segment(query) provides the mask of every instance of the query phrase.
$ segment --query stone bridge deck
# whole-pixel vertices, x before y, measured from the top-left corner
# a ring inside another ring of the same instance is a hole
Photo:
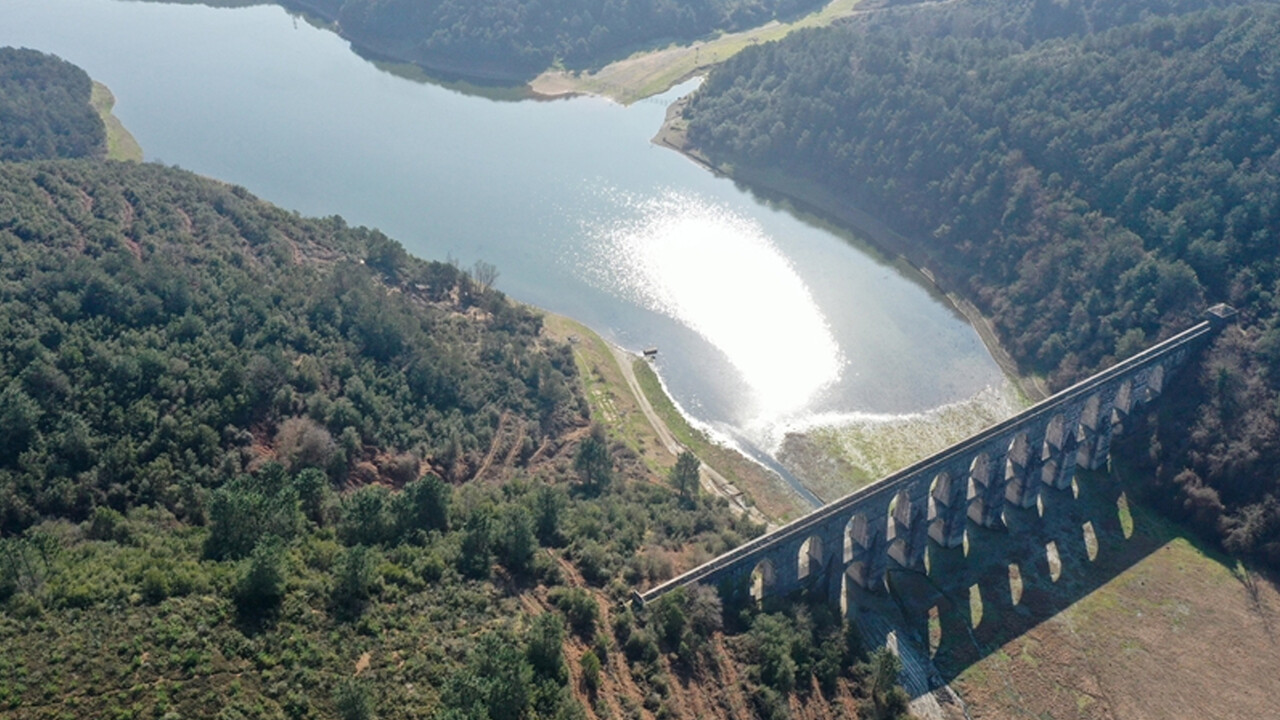
[[[962,545],[968,522],[1001,528],[1005,503],[1027,508],[1036,504],[1040,486],[1070,487],[1076,466],[1095,470],[1107,462],[1112,434],[1121,433],[1131,413],[1160,396],[1167,377],[1186,361],[1188,354],[1230,320],[1236,312],[1228,306],[1215,306],[1198,325],[1087,379],[974,436],[854,492],[806,516],[743,545],[636,597],[645,604],[676,588],[692,584],[745,583],[757,599],[767,594],[785,594],[823,578],[842,582],[828,584],[828,591],[843,602],[854,585],[874,592],[882,588],[889,564],[911,569],[923,569],[925,549],[930,540],[949,548]]]

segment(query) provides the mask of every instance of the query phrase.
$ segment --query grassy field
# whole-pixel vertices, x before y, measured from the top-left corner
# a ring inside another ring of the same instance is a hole
[[[770,518],[777,522],[791,520],[809,511],[808,506],[775,475],[735,450],[716,443],[703,432],[688,423],[665,392],[658,377],[650,365],[645,360],[635,360],[634,369],[640,385],[651,404],[679,442],[721,473]]]
[[[547,313],[543,324],[549,337],[571,343],[584,390],[591,409],[591,414],[606,426],[614,439],[620,440],[639,455],[652,473],[662,476],[674,464],[675,459],[663,446],[644,416],[632,394],[612,353],[604,340],[587,327],[569,318]]]
[[[541,95],[557,95],[578,93],[605,96],[624,104],[661,93],[683,80],[701,73],[710,67],[726,60],[750,45],[777,40],[798,29],[828,25],[852,12],[860,0],[834,0],[820,10],[790,23],[772,22],[761,27],[737,33],[724,34],[712,39],[640,52],[627,58],[610,64],[595,72],[574,72],[554,70],[543,73],[531,83],[532,89]]]
[[[651,472],[663,478],[676,459],[664,446],[642,412],[629,388],[615,357],[604,340],[588,328],[568,318],[548,314],[544,322],[548,335],[571,343],[593,417],[600,418],[615,439],[620,440],[639,455]],[[806,509],[798,497],[788,489],[780,478],[736,451],[715,442],[688,423],[665,392],[656,374],[645,360],[636,359],[633,368],[639,385],[660,419],[679,443],[688,448],[705,463],[719,472],[772,521],[784,521],[801,515]]]
[[[817,495],[825,501],[830,502],[964,439],[1021,411],[1026,405],[1011,386],[997,390],[987,390],[972,398],[923,413],[858,420],[789,435],[778,458]]]
[[[1007,511],[1010,532],[970,532],[967,558],[962,550],[931,552],[929,577],[899,574],[893,584],[916,623],[915,634],[926,641],[939,672],[964,697],[971,718],[1230,718],[1275,716],[1274,698],[1280,690],[1280,634],[1277,629],[1280,595],[1274,585],[1208,548],[1151,509],[1133,501],[1145,480],[1098,473],[1078,477],[1077,493],[1049,491],[1042,524],[1035,509]]]
[[[143,161],[143,151],[135,139],[112,112],[115,100],[109,89],[101,83],[94,82],[90,101],[92,106],[102,119],[106,127],[108,150],[107,155],[108,159],[138,162]]]

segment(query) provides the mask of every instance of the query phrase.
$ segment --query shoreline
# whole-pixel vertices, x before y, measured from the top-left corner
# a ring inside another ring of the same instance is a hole
[[[134,162],[144,162],[144,154],[140,145],[119,119],[112,111],[115,104],[115,97],[107,86],[95,80],[92,85],[90,104],[100,117],[105,127],[107,150],[105,159]]]
[[[829,191],[808,180],[779,173],[770,173],[756,169],[717,165],[687,144],[687,129],[681,113],[689,101],[687,96],[674,101],[668,108],[662,126],[651,140],[653,144],[673,150],[711,172],[739,183],[755,194],[764,196],[775,195],[796,208],[848,230],[889,259],[908,267],[928,290],[934,293],[973,328],[1004,375],[1025,400],[1034,403],[1052,394],[1039,376],[1022,376],[1013,357],[999,341],[992,322],[973,303],[953,289],[945,277],[941,277],[930,267],[937,264],[929,250],[919,243],[897,233],[875,217],[859,208],[851,206]]]
[[[734,510],[769,528],[794,519],[808,512],[808,508],[780,476],[733,446],[720,443],[697,428],[679,410],[646,360],[609,342],[591,328],[572,318],[538,308],[544,319],[544,335],[571,345],[579,372],[579,383],[591,408],[593,419],[607,427],[610,435],[629,447],[661,483],[681,450],[689,449],[702,461],[701,484],[705,493],[724,498]]]
[[[531,99],[552,100],[584,95],[603,97],[625,105],[659,94],[724,62],[746,47],[779,39],[796,30],[829,25],[860,12],[859,5],[866,0],[833,0],[799,17],[770,20],[762,25],[731,32],[718,31],[687,41],[656,40],[653,46],[641,44],[599,66],[567,69],[554,65],[537,70],[513,70],[497,64],[472,65],[447,58],[425,57],[407,47],[353,34],[342,27],[333,13],[309,0],[274,0],[287,11],[299,14],[308,22],[331,31],[350,45],[353,52],[372,62],[401,63],[411,65],[440,81],[519,88]]]

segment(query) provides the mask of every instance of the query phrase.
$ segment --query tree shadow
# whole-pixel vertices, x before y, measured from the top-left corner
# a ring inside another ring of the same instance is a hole
[[[992,530],[969,524],[965,547],[948,549],[929,543],[926,572],[893,570],[887,576],[888,593],[868,594],[859,590],[853,603],[860,624],[896,632],[897,643],[909,642],[927,677],[905,678],[913,698],[951,682],[966,669],[1081,600],[1178,537],[1184,537],[1208,556],[1226,564],[1220,554],[1174,528],[1150,510],[1129,511],[1139,487],[1108,473],[1078,471],[1073,487],[1063,490],[1042,488],[1038,508],[1005,508],[1006,530]]]

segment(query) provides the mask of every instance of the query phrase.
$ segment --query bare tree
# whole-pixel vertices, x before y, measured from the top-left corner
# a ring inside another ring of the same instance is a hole
[[[473,279],[479,286],[482,291],[492,288],[498,277],[499,273],[495,265],[491,263],[481,260],[477,260],[474,265],[471,274]]]

